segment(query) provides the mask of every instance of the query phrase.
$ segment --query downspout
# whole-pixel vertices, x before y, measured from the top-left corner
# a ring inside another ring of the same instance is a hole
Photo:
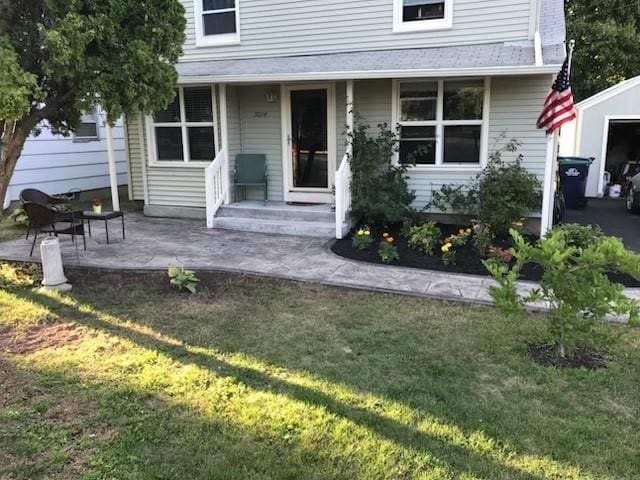
[[[543,60],[542,43],[540,31],[541,7],[542,0],[537,0],[536,4],[535,21],[534,46],[535,66],[543,66]]]

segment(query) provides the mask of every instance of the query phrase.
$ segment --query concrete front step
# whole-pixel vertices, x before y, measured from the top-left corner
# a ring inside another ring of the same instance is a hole
[[[302,206],[290,205],[280,202],[269,202],[265,205],[261,202],[255,202],[249,201],[235,204],[221,206],[216,215],[216,218],[237,218],[271,220],[282,220],[308,222],[323,222],[330,223],[335,222],[335,214],[329,205],[320,205]]]
[[[334,222],[304,221],[297,221],[277,219],[266,219],[254,218],[232,217],[224,216],[214,218],[214,228],[259,233],[281,234],[303,236],[325,238],[335,238],[336,231]],[[344,228],[348,228],[345,224]]]

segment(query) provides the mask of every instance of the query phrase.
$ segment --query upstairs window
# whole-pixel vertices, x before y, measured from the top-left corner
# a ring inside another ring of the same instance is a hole
[[[239,0],[195,0],[196,24],[196,43],[200,46],[215,45],[234,44],[239,43],[240,39],[239,34],[239,13],[238,4]]]
[[[99,140],[99,136],[98,117],[97,112],[93,111],[93,112],[83,114],[81,117],[80,122],[74,133],[74,140],[79,142],[95,140]]]
[[[437,166],[463,166],[478,167],[482,165],[486,156],[486,149],[488,126],[488,97],[489,87],[488,80],[442,80],[438,81],[401,81],[398,87],[398,123],[400,127],[400,146],[398,155],[400,163]]]
[[[159,163],[174,162],[211,162],[215,157],[215,119],[213,98],[214,92],[213,87],[205,86],[201,87],[182,87],[177,90],[175,100],[163,110],[156,112],[153,116],[153,137],[155,152],[155,161]]]
[[[394,0],[394,31],[399,32],[429,30],[452,28],[452,16],[453,0]]]

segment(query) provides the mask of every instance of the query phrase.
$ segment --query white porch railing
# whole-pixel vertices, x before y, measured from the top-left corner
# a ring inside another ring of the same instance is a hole
[[[335,175],[335,203],[336,225],[336,239],[342,239],[344,235],[343,226],[347,221],[351,207],[351,181],[352,175],[350,161],[352,154],[352,146],[348,144],[347,150]]]
[[[207,228],[213,228],[213,220],[218,210],[225,200],[228,190],[228,184],[229,180],[228,173],[228,155],[224,147],[218,154],[211,164],[205,170],[205,185],[206,207],[206,220]]]

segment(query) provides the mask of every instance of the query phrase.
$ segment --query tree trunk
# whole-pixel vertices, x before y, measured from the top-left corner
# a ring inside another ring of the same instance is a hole
[[[0,211],[1,211],[8,188],[18,160],[30,131],[19,125],[17,125],[9,130],[10,125],[5,125],[5,129],[0,146]]]

